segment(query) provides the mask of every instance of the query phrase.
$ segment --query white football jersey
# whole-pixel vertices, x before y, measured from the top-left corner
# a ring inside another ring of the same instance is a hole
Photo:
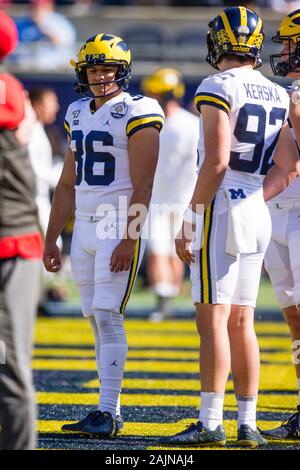
[[[262,187],[263,180],[272,162],[272,158],[282,125],[287,120],[289,108],[289,98],[284,88],[271,82],[258,71],[248,68],[236,68],[210,76],[202,81],[196,92],[195,99],[196,105],[201,114],[201,105],[211,105],[221,109],[228,113],[232,133],[230,162],[223,181],[222,188],[235,183],[250,188]],[[204,158],[203,122],[200,114],[200,134],[198,146],[198,166],[202,165]]]
[[[132,192],[132,184],[129,170],[128,139],[136,132],[145,127],[154,127],[161,131],[164,118],[163,112],[157,101],[140,95],[132,96],[127,93],[122,93],[108,101],[93,113],[90,106],[93,99],[87,98],[79,99],[71,104],[67,111],[65,119],[65,127],[70,138],[70,145],[76,161],[76,211],[77,215],[95,215],[100,204],[110,204],[117,210],[119,206],[119,197],[124,195],[129,203]]]
[[[166,117],[163,129],[160,135],[160,145],[158,163],[155,175],[151,202],[158,204],[168,203],[171,204],[181,204],[185,205],[189,203],[193,192],[197,177],[197,146],[199,134],[199,118],[180,107],[175,113],[170,116]]]

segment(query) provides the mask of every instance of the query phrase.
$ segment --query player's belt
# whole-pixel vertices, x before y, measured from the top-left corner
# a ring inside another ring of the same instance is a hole
[[[79,214],[76,213],[75,215],[75,219],[91,222],[96,222],[104,219],[106,217],[102,215],[102,216],[89,215]]]

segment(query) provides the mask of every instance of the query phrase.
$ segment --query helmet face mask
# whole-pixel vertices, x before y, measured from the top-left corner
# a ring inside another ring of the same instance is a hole
[[[270,63],[274,76],[280,76],[284,77],[288,75],[288,73],[293,72],[300,68],[300,44],[295,44],[293,40],[289,37],[282,37],[280,42],[287,41],[288,45],[288,54],[274,54],[270,55]],[[273,42],[279,42],[278,40]],[[287,60],[283,60],[284,57]]]
[[[75,69],[77,80],[75,86],[75,90],[87,97],[101,98],[115,94],[120,89],[125,91],[128,87],[129,83],[131,70],[130,66],[131,62],[131,56],[130,51],[126,43],[120,38],[116,36],[104,34],[99,34],[89,39],[85,42],[78,55],[78,61],[71,60],[70,63]],[[88,81],[87,68],[100,65],[109,67],[118,66],[113,80],[96,83],[92,83]],[[91,87],[95,87],[100,86],[104,89],[102,93],[96,95],[91,91]],[[115,83],[119,87],[110,87]],[[107,88],[112,90],[107,93]]]
[[[207,62],[219,71],[218,65],[224,54],[254,59],[254,68],[258,68],[262,63],[260,55],[263,48],[264,34],[262,20],[250,9],[243,7],[230,7],[223,11],[209,23],[209,30],[207,36],[207,43],[208,53],[206,57]]]
[[[289,47],[287,53],[275,54],[270,55],[270,63],[274,76],[285,76],[292,72],[296,72],[300,67],[300,10],[295,10],[285,17],[281,23],[275,36],[271,37],[273,42],[283,44],[285,41]]]

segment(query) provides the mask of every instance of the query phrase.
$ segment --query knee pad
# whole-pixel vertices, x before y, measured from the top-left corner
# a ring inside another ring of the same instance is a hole
[[[101,345],[108,344],[118,344],[127,345],[126,333],[124,327],[124,319],[123,315],[114,313],[107,311],[103,311],[95,310],[94,313],[95,320],[99,331],[100,341]]]

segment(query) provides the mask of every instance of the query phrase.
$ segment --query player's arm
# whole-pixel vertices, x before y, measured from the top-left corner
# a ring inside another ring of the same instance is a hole
[[[299,152],[295,140],[288,123],[285,123],[281,131],[279,139],[277,143],[273,159],[275,163],[268,172],[264,180],[263,188],[265,201],[267,201],[279,194],[292,182],[293,182],[297,175],[297,162],[299,162]]]
[[[228,114],[222,110],[208,105],[201,106],[201,111],[203,118],[204,138],[205,158],[200,170],[193,195],[191,200],[192,210],[196,213],[196,204],[204,204],[204,210],[209,206],[216,194],[222,182],[229,164],[230,157],[231,135],[231,129]]]
[[[300,92],[298,91],[292,94],[290,102],[289,114],[289,118],[291,122],[295,135],[296,140],[299,148],[300,148]]]
[[[60,251],[56,243],[58,238],[69,218],[73,210],[75,201],[75,190],[74,188],[76,179],[75,162],[74,156],[72,150],[68,147],[61,176],[54,192],[48,226],[45,241],[45,246],[43,260],[46,271],[55,272],[59,271],[61,266],[60,255]]]
[[[203,214],[204,210],[209,206],[220,187],[228,167],[230,158],[231,136],[231,129],[228,114],[222,110],[212,106],[206,105],[202,105],[201,110],[203,118],[205,157],[200,170],[192,198],[190,204],[192,211],[199,214]],[[184,222],[181,230],[176,239],[176,251],[179,258],[184,262],[190,263],[194,261],[194,257],[191,250],[192,231],[188,224]]]
[[[147,215],[147,210],[151,199],[154,176],[157,163],[159,148],[159,131],[154,127],[147,127],[135,133],[129,138],[128,145],[130,172],[133,190],[129,205],[127,226],[124,235],[123,239],[113,252],[111,259],[111,271],[117,272],[129,269],[133,258],[137,241],[139,239],[144,222]]]

